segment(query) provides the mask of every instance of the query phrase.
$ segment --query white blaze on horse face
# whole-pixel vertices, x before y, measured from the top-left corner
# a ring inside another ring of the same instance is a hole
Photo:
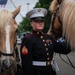
[[[10,39],[9,35],[10,31],[10,25],[7,25],[5,31],[6,29],[6,52],[9,53],[10,53],[10,40],[8,39]]]

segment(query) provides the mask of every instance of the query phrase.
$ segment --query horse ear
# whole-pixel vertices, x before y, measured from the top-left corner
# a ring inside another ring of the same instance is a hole
[[[49,5],[49,9],[52,13],[57,9],[57,5],[60,5],[63,0],[53,0],[50,6]]]
[[[16,17],[20,11],[21,5],[19,6],[13,11],[14,17]]]

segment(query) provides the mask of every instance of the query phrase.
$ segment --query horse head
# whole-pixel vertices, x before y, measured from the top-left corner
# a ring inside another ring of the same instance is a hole
[[[15,58],[14,59],[15,55],[15,51],[14,49],[16,42],[16,36],[17,34],[16,33],[18,29],[18,26],[15,20],[15,18],[18,14],[20,11],[20,7],[22,6],[17,7],[13,12],[7,11],[9,10],[4,10],[0,11],[0,61],[1,67],[5,70],[9,70],[14,66]]]
[[[73,0],[53,0],[50,6],[50,11],[52,12],[51,23],[50,27],[49,31],[50,29],[50,34],[56,39],[62,37],[63,36],[67,42],[71,47],[71,50],[75,50],[75,38],[74,40],[75,36],[75,25],[74,21],[75,23],[75,18],[74,14],[75,10],[75,1]]]
[[[49,9],[52,14],[51,21],[50,28],[48,32],[48,34],[51,34],[54,38],[55,39],[60,38],[62,35],[62,26],[61,17],[59,11],[60,13],[59,8],[60,10],[60,5],[62,2],[62,0],[53,0],[49,8]]]

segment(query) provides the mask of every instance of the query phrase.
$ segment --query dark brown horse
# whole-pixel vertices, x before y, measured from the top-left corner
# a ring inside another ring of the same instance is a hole
[[[14,48],[16,41],[16,32],[18,28],[18,26],[15,20],[15,18],[18,14],[20,11],[20,7],[22,6],[17,7],[13,12],[7,11],[9,10],[4,10],[0,11],[0,75],[2,74],[3,75],[12,75],[13,72],[13,75],[15,75],[17,69],[16,64],[16,57]]]
[[[61,37],[61,36],[65,37],[66,40],[68,44],[70,44],[72,50],[75,50],[75,15],[74,17],[75,13],[75,1],[73,0],[53,0],[50,6],[50,10],[52,13],[51,23],[50,28],[48,32],[48,34],[50,34],[56,39]]]

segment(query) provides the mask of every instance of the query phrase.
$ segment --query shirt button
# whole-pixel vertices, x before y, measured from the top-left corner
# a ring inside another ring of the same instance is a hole
[[[49,48],[46,48],[46,52],[48,49]]]
[[[50,61],[47,61],[46,64],[48,66],[51,64]]]
[[[50,62],[48,62],[48,65],[50,65]]]
[[[39,32],[36,33],[39,34]]]
[[[44,42],[45,42],[44,38],[43,41]]]
[[[49,58],[46,59],[49,60]]]
[[[47,44],[44,45],[47,46]]]
[[[49,55],[49,53],[46,54]]]
[[[43,38],[43,36],[39,37],[42,38]]]

